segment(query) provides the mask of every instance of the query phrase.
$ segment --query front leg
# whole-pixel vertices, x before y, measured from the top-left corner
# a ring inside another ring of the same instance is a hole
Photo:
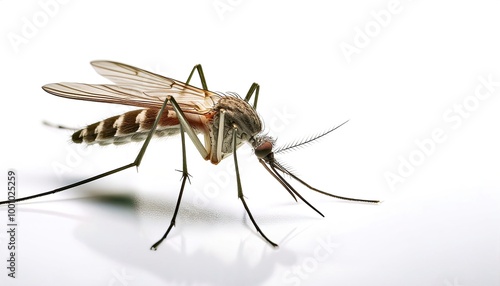
[[[258,233],[270,244],[274,247],[277,247],[278,245],[270,240],[261,230],[254,219],[245,201],[242,189],[240,177],[238,164],[237,157],[237,146],[236,142],[237,132],[237,128],[235,125],[233,128],[232,142],[233,148],[233,152],[235,168],[237,183],[238,194],[238,198],[241,200],[244,207]]]

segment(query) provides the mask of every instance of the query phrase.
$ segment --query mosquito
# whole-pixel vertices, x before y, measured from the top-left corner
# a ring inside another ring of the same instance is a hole
[[[244,208],[257,232],[273,247],[279,246],[265,235],[256,222],[245,200],[238,166],[237,149],[245,142],[251,146],[258,161],[284,188],[297,202],[297,197],[324,218],[322,213],[301,196],[289,182],[285,180],[284,175],[291,177],[309,189],[334,198],[357,202],[378,203],[378,200],[367,200],[338,196],[316,189],[295,175],[275,158],[275,154],[281,153],[304,146],[330,133],[347,122],[347,121],[320,134],[276,148],[275,140],[264,133],[262,121],[256,111],[260,87],[257,83],[253,83],[243,99],[235,93],[221,93],[209,91],[201,65],[195,65],[185,83],[125,64],[112,61],[92,61],[91,66],[101,75],[115,84],[53,83],[41,87],[48,93],[65,98],[88,101],[128,105],[143,108],[99,121],[73,133],[72,142],[80,144],[118,145],[133,142],[143,142],[141,149],[133,162],[94,176],[50,191],[8,201],[1,201],[0,205],[27,200],[60,192],[88,183],[133,167],[138,168],[152,138],[180,134],[182,149],[181,185],[172,219],[164,235],[150,247],[155,251],[168,235],[175,224],[186,182],[189,178],[186,156],[186,134],[204,159],[215,165],[232,154],[234,160],[238,199],[242,202]],[[203,87],[199,88],[189,84],[196,71]],[[203,135],[204,145],[198,136]]]

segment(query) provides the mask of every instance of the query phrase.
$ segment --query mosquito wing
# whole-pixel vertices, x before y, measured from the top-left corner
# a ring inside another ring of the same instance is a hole
[[[72,83],[58,83],[48,84],[42,87],[47,92],[62,97],[80,100],[128,105],[149,108],[160,108],[168,95],[174,97],[184,111],[195,113],[204,113],[210,110],[213,106],[221,98],[218,94],[189,85],[182,82],[121,63],[109,61],[94,61],[91,64],[99,74],[114,82],[116,84],[94,84]]]
[[[174,80],[145,70],[121,63],[110,61],[92,61],[91,64],[94,69],[102,76],[119,85],[135,85],[139,89],[161,89],[170,88],[175,83],[184,84]]]

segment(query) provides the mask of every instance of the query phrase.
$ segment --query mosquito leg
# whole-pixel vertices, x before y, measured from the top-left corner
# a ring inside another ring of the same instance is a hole
[[[198,64],[194,66],[186,82],[186,84],[189,84],[192,77],[195,71],[197,71],[200,78],[201,83],[204,90],[208,90],[208,89],[203,71],[201,64]]]
[[[187,169],[186,153],[185,144],[185,138],[184,131],[182,125],[180,125],[180,130],[182,146],[182,152],[183,162],[182,177],[181,179],[182,181],[180,190],[176,205],[172,219],[169,226],[167,230],[160,240],[159,240],[154,244],[151,246],[151,250],[157,250],[158,247],[163,241],[167,236],[171,230],[175,225],[175,221],[178,213],[182,197],[186,181],[189,177],[189,175]]]
[[[242,201],[244,207],[258,233],[269,243],[274,247],[277,247],[278,245],[270,240],[261,230],[254,219],[245,201],[242,189],[240,177],[238,164],[237,157],[237,146],[236,142],[237,132],[237,128],[235,127],[234,126],[232,138],[233,152],[235,168],[237,183],[238,194],[238,198]]]
[[[186,79],[186,84],[190,84],[190,81],[195,71],[197,71],[200,78],[201,83],[204,90],[208,90],[205,77],[203,71],[201,64],[196,64],[193,68],[187,80]],[[254,82],[251,86],[244,99],[247,102],[249,102],[253,94],[255,93],[255,95],[254,102],[252,106],[255,110],[256,108],[260,89],[260,85]]]
[[[174,109],[177,115],[180,124],[184,129],[184,130],[187,134],[199,152],[202,157],[206,160],[207,160],[209,155],[207,150],[201,142],[196,133],[187,120],[184,114],[184,113],[178,104],[173,97],[169,96],[168,95],[167,99],[170,103]]]
[[[55,128],[68,130],[75,131],[79,129],[77,128],[75,128],[62,125],[55,124],[44,120],[43,122],[42,120],[42,124],[43,124],[50,127]]]
[[[248,103],[250,99],[253,94],[255,93],[255,96],[253,105],[253,109],[256,110],[259,93],[260,89],[260,85],[254,82],[251,86],[244,100]]]
[[[136,158],[133,162],[120,167],[100,174],[65,186],[46,192],[30,196],[19,198],[14,200],[6,201],[0,201],[0,205],[9,203],[13,203],[31,199],[61,192],[99,179],[122,171],[129,168],[134,167],[134,166],[138,168],[150,141],[155,131],[162,114],[166,107],[169,102],[168,97],[163,104],[154,122],[152,127],[141,148]]]

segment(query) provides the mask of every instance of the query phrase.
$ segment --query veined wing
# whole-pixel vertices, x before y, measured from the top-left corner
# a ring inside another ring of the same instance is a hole
[[[122,63],[111,61],[104,61],[100,60],[91,62],[92,67],[102,76],[119,85],[134,85],[138,87],[138,89],[169,89],[175,83],[184,84],[177,81],[151,72]],[[199,96],[203,96],[202,92]]]
[[[220,95],[159,75],[144,70],[120,63],[108,61],[93,61],[92,65],[98,73],[115,82],[117,84],[94,84],[72,83],[56,83],[43,86],[44,90],[49,93],[66,98],[89,101],[112,103],[150,108],[160,108],[167,96],[173,96],[185,112],[206,113],[220,99]]]

